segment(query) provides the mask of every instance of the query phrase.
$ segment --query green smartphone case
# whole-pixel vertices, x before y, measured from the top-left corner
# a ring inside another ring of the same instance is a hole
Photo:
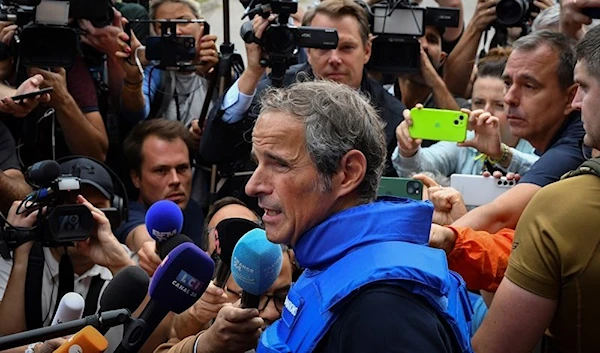
[[[423,108],[414,108],[410,110],[413,123],[409,128],[409,133],[412,138],[440,141],[444,141],[461,142],[465,141],[466,137],[468,122],[468,114],[459,111]]]

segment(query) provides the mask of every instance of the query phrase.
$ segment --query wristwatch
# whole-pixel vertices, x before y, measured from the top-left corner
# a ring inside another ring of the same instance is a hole
[[[39,345],[40,344],[44,344],[41,342],[34,342],[36,343],[29,344],[25,350],[25,352],[23,353],[35,353],[35,346]]]

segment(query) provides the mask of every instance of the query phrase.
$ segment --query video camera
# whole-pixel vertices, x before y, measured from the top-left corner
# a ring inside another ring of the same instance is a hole
[[[79,29],[69,26],[69,19],[87,19],[96,27],[103,27],[113,23],[114,13],[110,0],[0,0],[0,20],[13,22],[18,25],[11,48],[3,47],[0,54],[0,58],[7,58],[11,55],[16,56],[21,64],[27,67],[40,67],[44,68],[55,67],[71,67],[74,63],[79,49]]]
[[[391,3],[379,3],[369,8],[367,4],[362,4],[369,13],[371,18],[371,33],[376,36],[373,41],[371,57],[366,67],[371,70],[387,74],[397,74],[416,73],[420,72],[420,45],[418,38],[424,35],[426,26],[433,26],[442,29],[448,27],[458,27],[460,11],[454,8],[432,7],[423,8],[413,5],[407,0],[399,0]]]
[[[531,13],[539,13],[540,9],[533,4],[533,0],[501,0],[496,6],[496,15],[497,17],[494,23],[494,28],[503,27],[507,28],[512,27],[517,27],[528,28],[532,19]]]
[[[161,26],[161,34],[158,36],[148,36],[146,40],[146,59],[158,62],[157,68],[165,70],[191,71],[195,70],[194,66],[203,64],[198,62],[194,62],[196,55],[196,41],[194,37],[189,35],[177,35],[177,24],[201,23],[204,26],[203,35],[210,34],[210,24],[204,20],[196,19],[177,19],[173,20],[165,19],[160,20],[135,20],[131,23],[149,23],[154,24],[159,23]]]
[[[57,163],[53,161],[43,161],[34,164],[27,174],[33,176],[28,178],[28,182],[35,183],[38,189],[28,195],[21,203],[17,209],[17,214],[32,212],[39,209],[35,226],[31,228],[25,228],[15,227],[7,223],[0,230],[0,255],[5,259],[10,259],[10,251],[22,244],[32,240],[38,242],[44,247],[71,246],[73,242],[85,240],[90,236],[95,224],[92,214],[86,206],[65,204],[68,196],[81,189],[80,178],[70,175],[60,175],[60,170]],[[36,167],[40,172],[36,171]]]
[[[256,43],[262,46],[264,52],[268,54],[268,59],[262,59],[261,64],[272,68],[272,76],[273,85],[277,87],[281,86],[284,74],[288,67],[297,63],[296,53],[299,47],[322,49],[337,49],[338,39],[337,30],[331,28],[297,27],[290,23],[290,15],[297,12],[298,6],[297,0],[261,0],[261,2],[253,7],[254,0],[249,5],[243,18],[247,16],[252,20],[257,14],[266,19],[272,13],[278,15],[274,22],[269,24],[260,40],[254,36],[252,22],[248,21],[243,24],[240,33],[246,43]]]

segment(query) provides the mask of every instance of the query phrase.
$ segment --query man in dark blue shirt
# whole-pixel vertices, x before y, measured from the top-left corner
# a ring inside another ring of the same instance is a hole
[[[584,160],[581,145],[584,134],[579,112],[570,105],[578,87],[573,80],[573,72],[576,60],[573,40],[560,33],[545,31],[539,31],[518,39],[513,45],[513,50],[507,62],[503,76],[506,88],[504,100],[511,132],[515,136],[525,139],[532,144],[541,157],[519,183],[490,203],[471,211],[457,221],[452,225],[488,231],[493,234],[503,228],[514,229],[524,209],[535,194],[544,186],[558,180],[565,173],[578,167]]]
[[[124,143],[124,150],[134,186],[139,190],[138,201],[130,203],[129,221],[121,226],[115,233],[116,237],[133,251],[138,253],[141,267],[152,275],[161,261],[156,252],[156,244],[147,231],[145,223],[145,215],[147,210],[154,202],[166,199],[175,202],[183,210],[184,222],[182,233],[187,235],[200,247],[205,249],[206,245],[202,235],[204,217],[200,205],[190,199],[192,179],[192,173],[191,164],[193,148],[193,142],[189,132],[180,122],[163,119],[152,119],[144,122],[134,127]]]

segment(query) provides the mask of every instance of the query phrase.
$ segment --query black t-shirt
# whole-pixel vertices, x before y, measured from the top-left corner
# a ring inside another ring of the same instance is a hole
[[[14,139],[10,131],[4,123],[0,120],[0,170],[4,171],[11,169],[20,169],[20,167],[16,152],[16,148]]]
[[[359,290],[341,309],[343,311],[317,346],[314,353],[379,353],[412,352],[445,353],[458,351],[454,346],[454,340],[451,332],[438,313],[423,299],[398,286],[386,284],[374,284]]]

